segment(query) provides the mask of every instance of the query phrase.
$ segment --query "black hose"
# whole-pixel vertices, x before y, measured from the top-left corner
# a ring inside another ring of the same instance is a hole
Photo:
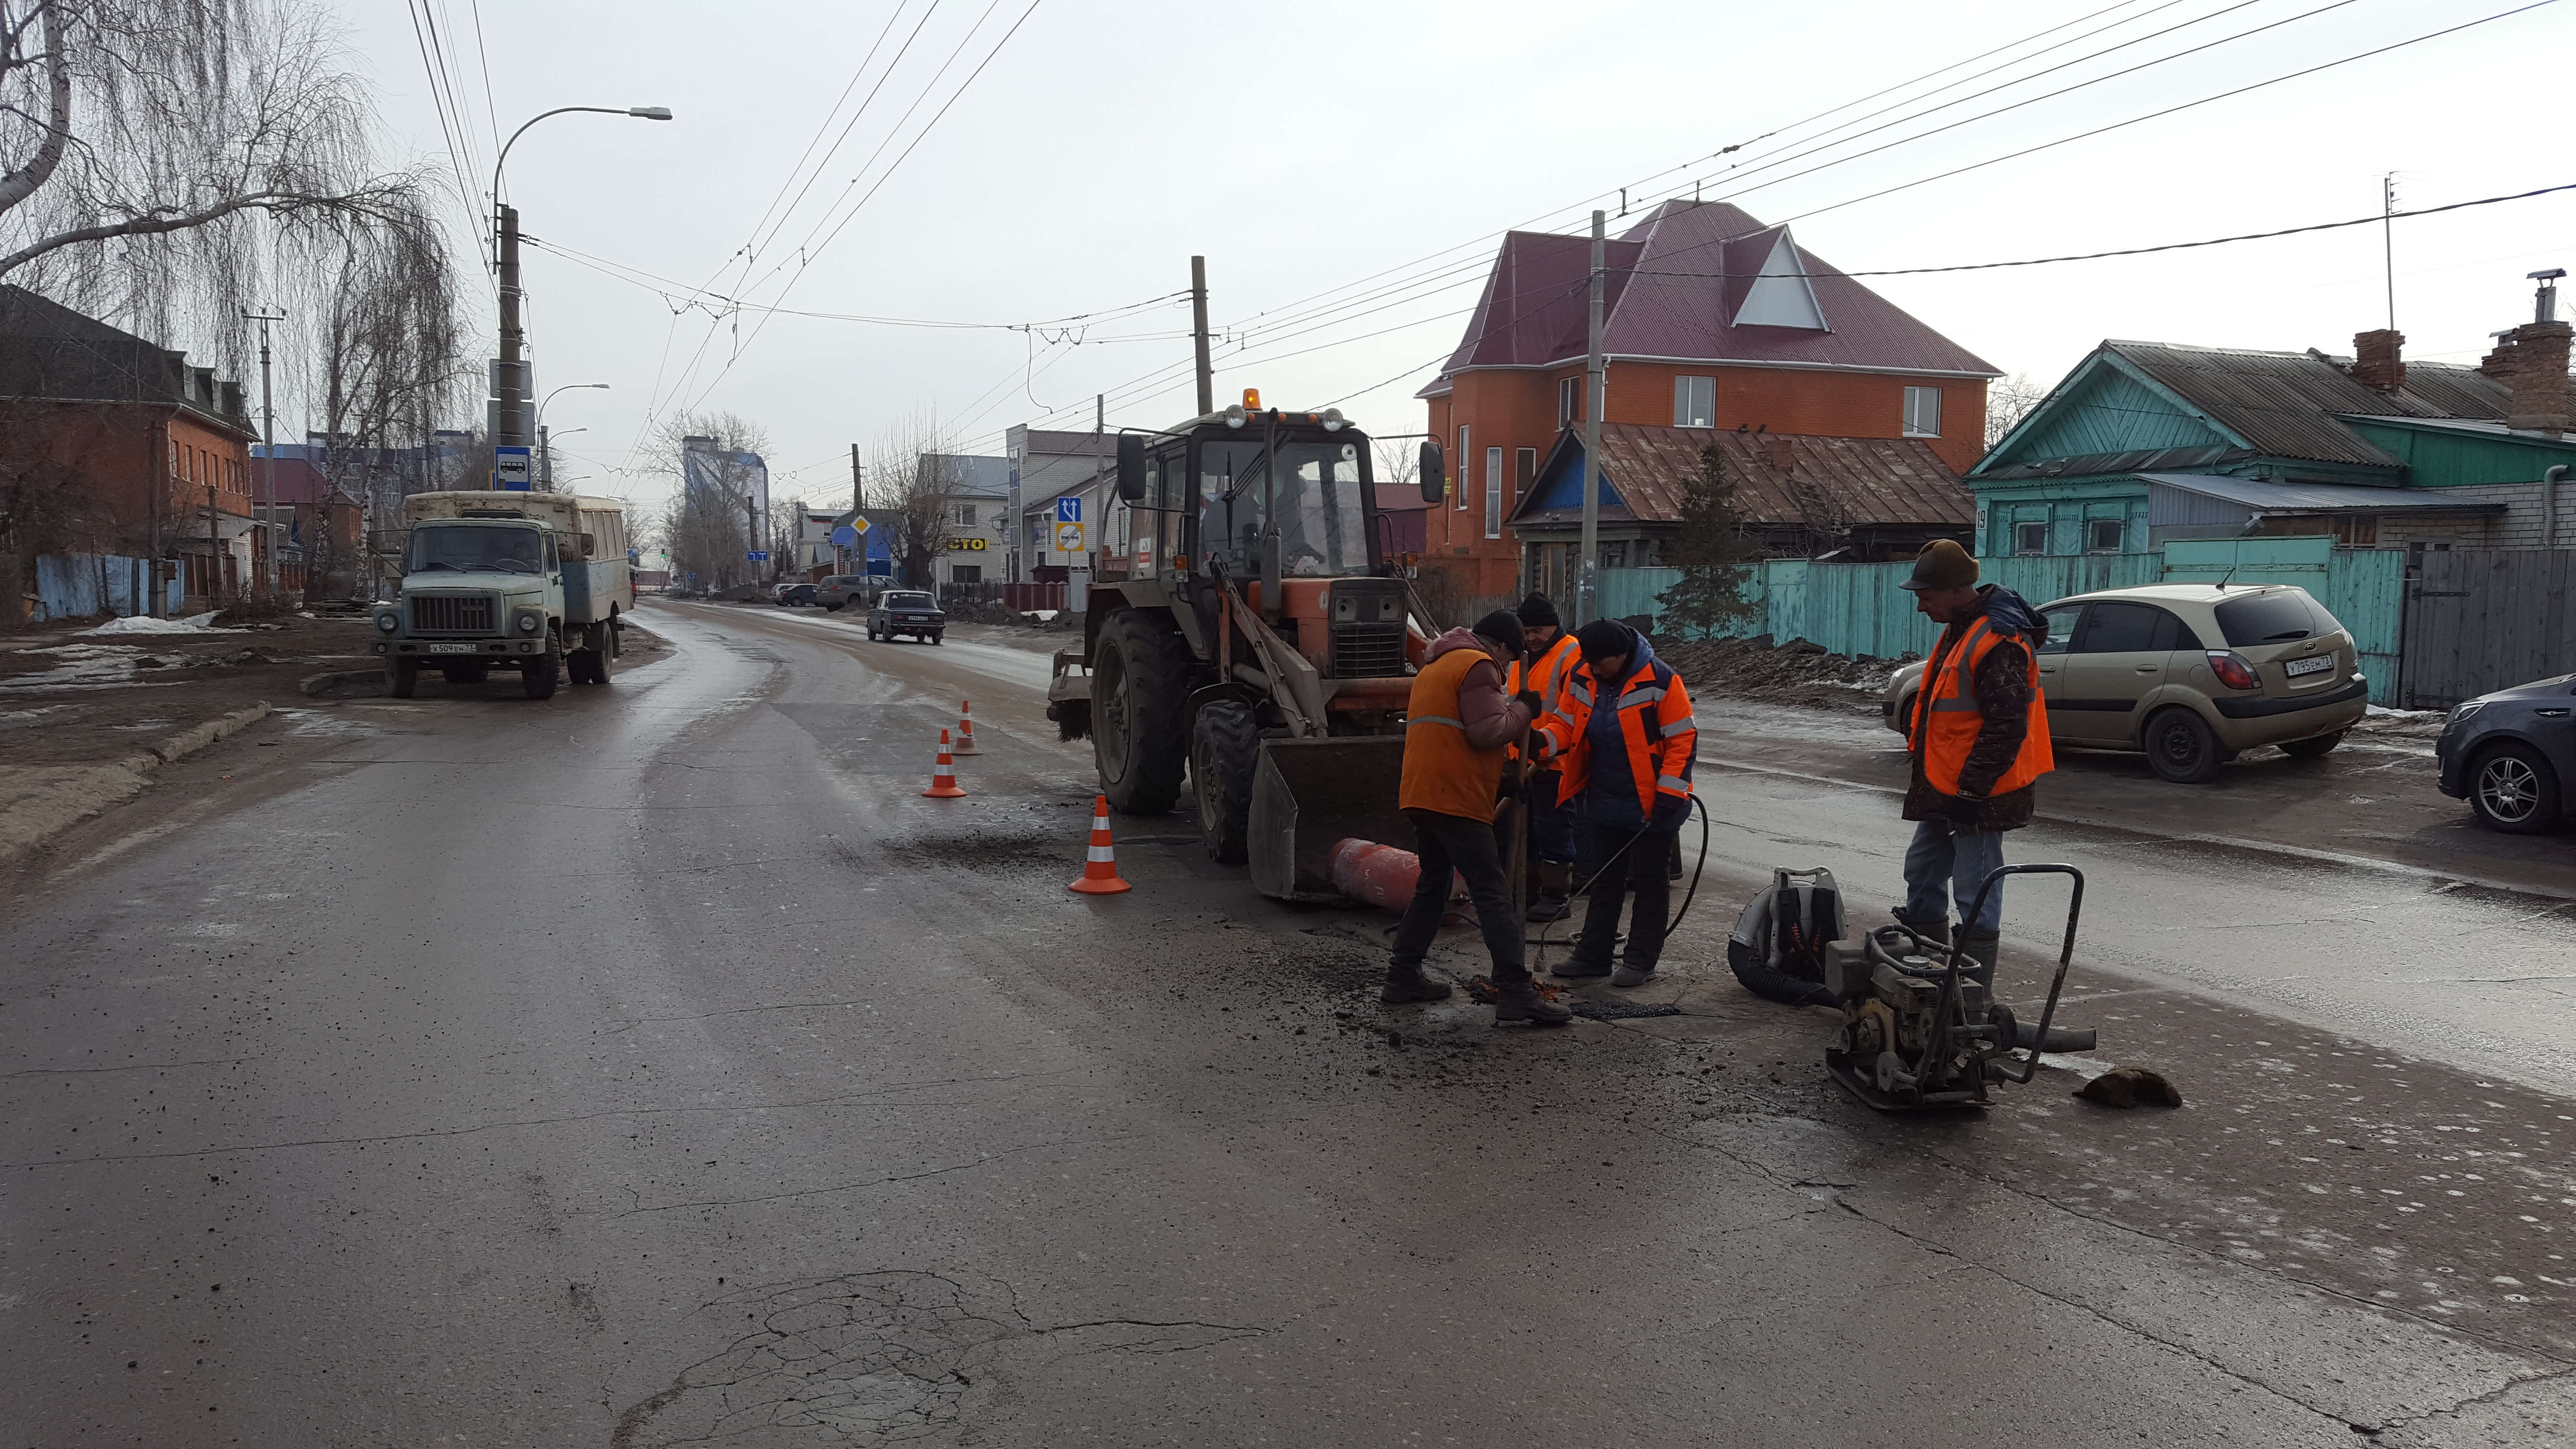
[[[1694,793],[1689,800],[1698,815],[1702,834],[1699,855],[1684,899],[1668,920],[1665,932],[1667,938],[1683,920],[1695,896],[1705,865],[1706,854],[1711,838],[1709,817],[1703,800]],[[1639,832],[1578,884],[1571,887],[1568,895],[1569,911],[1561,920],[1575,919],[1572,901],[1587,894],[1592,883],[1618,863],[1645,832]],[[1550,934],[1557,922],[1549,922],[1539,937],[1537,958],[1531,967],[1532,975],[1543,974],[1544,953],[1550,943]]]

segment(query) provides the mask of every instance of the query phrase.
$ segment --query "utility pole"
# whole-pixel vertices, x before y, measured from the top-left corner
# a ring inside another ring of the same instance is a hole
[[[209,529],[209,564],[207,580],[207,600],[220,608],[222,596],[220,564],[218,558],[220,543],[218,534],[217,489],[211,482],[206,488]]]
[[[524,371],[524,334],[521,322],[521,286],[519,218],[515,207],[498,204],[499,356],[494,382],[496,401],[492,446],[526,447],[530,444],[524,411],[527,393]],[[494,486],[498,481],[493,471],[486,469],[486,488]]]
[[[864,508],[863,466],[861,460],[860,445],[854,442],[851,446],[851,461],[853,480],[853,513]]]
[[[549,437],[549,431],[544,424],[539,424],[537,430],[537,448],[542,480],[542,491],[553,492],[553,484]]]
[[[1580,556],[1576,573],[1575,625],[1576,629],[1596,618],[1600,479],[1600,432],[1606,392],[1606,368],[1603,343],[1606,242],[1604,211],[1593,212],[1590,256],[1587,379],[1588,398],[1584,440],[1585,461],[1581,507]],[[1459,467],[1462,480],[1467,462],[1462,458]]]
[[[1205,262],[1203,256],[1192,256],[1191,265],[1196,371],[1197,415],[1204,416],[1213,412],[1213,398]]]
[[[2394,177],[2396,173],[2386,173],[2383,179],[2383,223],[2384,267],[2387,291],[2388,327],[2391,332],[2396,331],[2393,272],[2393,216],[2395,205]]]
[[[245,320],[259,321],[261,328],[260,362],[262,381],[262,436],[265,470],[267,516],[262,522],[262,541],[268,544],[262,579],[267,602],[273,607],[277,602],[278,588],[277,550],[275,538],[269,535],[275,526],[277,503],[271,384],[270,324],[286,319],[283,313],[246,311],[242,314]]]

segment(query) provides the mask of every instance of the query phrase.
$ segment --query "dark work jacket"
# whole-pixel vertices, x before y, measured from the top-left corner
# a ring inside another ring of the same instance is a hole
[[[1960,776],[1961,798],[1977,797],[1971,821],[1960,824],[1962,829],[2006,831],[2028,824],[2035,810],[2035,784],[1991,797],[1985,791],[2011,767],[2027,734],[2029,709],[2037,688],[2030,657],[2017,648],[1990,648],[1975,672],[1975,690],[1984,721]],[[2034,650],[2046,639],[2046,625],[2024,599],[2010,589],[1990,584],[1979,591],[1983,614],[1999,628],[2019,631]],[[1910,776],[1902,813],[1904,820],[1951,819],[1952,799],[1934,788],[1926,778],[1921,754],[1910,756]],[[1934,650],[1935,655],[1956,647],[1973,617],[1949,625]]]

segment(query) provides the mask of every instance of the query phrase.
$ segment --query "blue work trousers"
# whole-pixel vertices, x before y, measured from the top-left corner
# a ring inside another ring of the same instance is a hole
[[[1947,921],[1950,911],[1943,894],[1946,886],[1963,921],[1988,873],[2003,864],[2002,831],[1957,832],[1947,819],[1920,820],[1904,859],[1903,871],[1907,894],[1904,918],[1919,922]],[[1969,934],[1998,931],[2004,886],[1999,882],[1987,898],[1982,918],[1964,927]]]

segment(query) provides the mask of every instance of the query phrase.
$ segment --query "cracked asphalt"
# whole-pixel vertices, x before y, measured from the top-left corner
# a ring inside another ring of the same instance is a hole
[[[1273,905],[1199,854],[1192,821],[1117,821],[1126,897],[1075,898],[1089,812],[1088,759],[1039,717],[1045,656],[1016,640],[871,645],[846,617],[685,605],[653,611],[669,655],[539,705],[498,684],[317,708],[271,784],[175,831],[135,806],[0,906],[0,1334],[0,1443],[347,1445],[1916,1444],[2553,1445],[2576,1441],[2576,1121],[2564,987],[2576,960],[2548,895],[2065,821],[2017,836],[2014,857],[2075,859],[2092,879],[2067,1018],[2103,1030],[2102,1060],[2156,1066],[2182,1086],[2184,1109],[2117,1113],[2072,1100],[2080,1058],[1976,1114],[1886,1119],[1850,1103],[1817,1070],[1823,1019],[1746,997],[1722,967],[1722,933],[1770,865],[1831,863],[1859,905],[1886,893],[1896,857],[1881,796],[1710,759],[1711,873],[1656,987],[1682,1014],[1546,1032],[1494,1029],[1465,1003],[1394,1011],[1374,1001],[1385,917]],[[970,696],[984,753],[958,762],[968,799],[925,801],[931,739]],[[2011,902],[2007,987],[2035,991],[2056,907],[2036,889]]]

